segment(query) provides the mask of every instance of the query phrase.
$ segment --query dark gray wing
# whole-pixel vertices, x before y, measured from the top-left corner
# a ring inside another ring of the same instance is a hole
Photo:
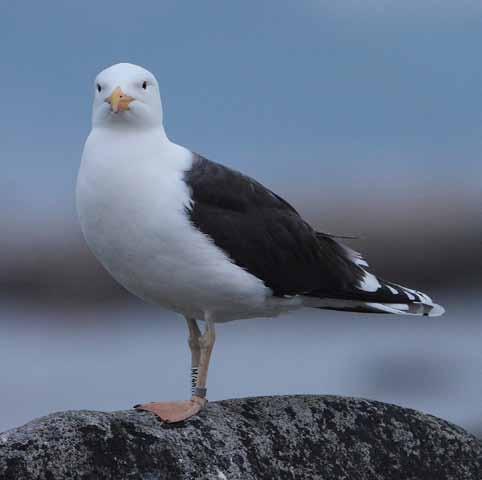
[[[291,205],[256,181],[238,172],[194,154],[192,168],[185,172],[185,181],[191,190],[193,205],[187,210],[191,220],[196,227],[211,238],[236,264],[262,280],[277,296],[315,293],[328,295],[354,289],[363,274],[350,258],[345,248],[328,235],[317,232],[308,225]]]

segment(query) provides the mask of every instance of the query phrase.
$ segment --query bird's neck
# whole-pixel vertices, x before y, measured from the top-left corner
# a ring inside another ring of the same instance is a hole
[[[147,128],[130,124],[126,124],[118,123],[119,124],[96,125],[94,124],[91,131],[91,134],[100,135],[114,139],[125,138],[129,140],[137,138],[156,138],[161,141],[165,142],[169,142],[168,138],[163,125],[152,126]]]
[[[91,130],[84,149],[84,157],[92,157],[92,161],[108,164],[119,165],[123,160],[128,164],[132,164],[134,157],[136,165],[147,164],[152,161],[161,162],[165,168],[171,168],[175,170],[185,169],[189,167],[192,155],[187,149],[170,141],[162,127],[149,129],[123,129],[96,127]]]

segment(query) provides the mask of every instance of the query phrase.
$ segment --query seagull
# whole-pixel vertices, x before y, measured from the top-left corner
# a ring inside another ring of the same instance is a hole
[[[100,72],[95,80],[91,131],[84,146],[76,191],[77,208],[82,231],[89,248],[113,278],[135,295],[142,299],[181,314],[187,322],[191,360],[192,398],[186,401],[147,403],[135,406],[136,410],[152,412],[165,422],[181,422],[200,412],[206,404],[208,366],[215,341],[215,324],[241,319],[271,317],[305,308],[408,315],[438,316],[444,313],[443,307],[434,303],[428,295],[381,279],[370,272],[363,256],[342,243],[336,236],[313,229],[288,202],[252,178],[206,158],[169,140],[165,132],[159,85],[154,75],[142,67],[127,63],[118,63]],[[204,321],[202,332],[198,321]]]

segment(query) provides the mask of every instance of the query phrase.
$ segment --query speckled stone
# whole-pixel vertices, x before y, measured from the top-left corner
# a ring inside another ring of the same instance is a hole
[[[66,479],[99,480],[175,480],[180,479],[205,480],[281,480],[285,479],[356,480],[374,479],[381,480],[482,480],[482,443],[464,430],[445,421],[416,411],[368,400],[326,396],[287,396],[239,399],[211,403],[200,415],[183,424],[163,425],[153,415],[132,410],[109,413],[89,411],[70,411],[52,414],[0,435],[0,480],[55,480]]]

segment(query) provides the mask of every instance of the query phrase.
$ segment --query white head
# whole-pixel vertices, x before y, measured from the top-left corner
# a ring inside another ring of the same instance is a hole
[[[97,75],[94,85],[94,97],[92,119],[93,127],[114,126],[121,128],[162,128],[162,107],[159,89],[157,81],[153,74],[139,66],[127,63],[119,63],[107,68]]]

